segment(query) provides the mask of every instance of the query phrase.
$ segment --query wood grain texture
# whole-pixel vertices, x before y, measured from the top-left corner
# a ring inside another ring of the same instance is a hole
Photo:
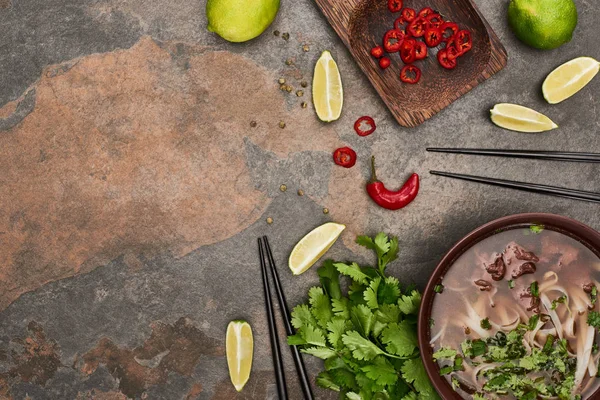
[[[427,59],[415,62],[422,72],[422,77],[419,83],[415,85],[405,84],[399,80],[399,72],[404,64],[397,53],[388,55],[393,63],[388,69],[382,70],[378,67],[377,60],[370,56],[370,49],[377,45],[381,45],[383,36],[387,30],[392,29],[394,21],[399,15],[390,13],[385,0],[314,0],[322,12],[349,50],[363,71],[367,76],[399,124],[406,127],[414,127],[422,123],[503,68],[507,61],[507,53],[497,36],[474,4],[469,0],[406,0],[404,6],[413,8],[418,11],[422,8],[428,6],[439,12],[446,20],[456,22],[461,29],[470,29],[473,39],[473,49],[458,60],[459,65],[453,70],[446,70],[438,64],[436,56],[438,48],[430,49]]]

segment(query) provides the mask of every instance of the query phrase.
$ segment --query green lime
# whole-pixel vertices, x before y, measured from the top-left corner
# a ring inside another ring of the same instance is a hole
[[[245,42],[258,36],[273,22],[279,9],[280,0],[207,0],[206,13],[208,21],[208,30],[216,33],[223,38],[231,42]]]
[[[513,31],[519,39],[528,45],[540,49],[554,49],[570,41],[578,19],[576,6],[573,0],[511,0],[508,10],[508,21]]]

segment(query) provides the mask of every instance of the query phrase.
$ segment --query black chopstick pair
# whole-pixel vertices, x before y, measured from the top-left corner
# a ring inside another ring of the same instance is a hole
[[[271,296],[271,292],[266,265],[268,264],[270,269],[279,302],[285,329],[288,336],[294,335],[294,333],[287,304],[267,237],[263,236],[262,238],[258,238],[258,243],[262,277],[265,301],[269,330],[272,354],[275,371],[276,382],[279,400],[287,400],[288,396],[279,340]],[[310,400],[314,399],[309,380],[300,350],[295,346],[290,346],[293,358],[303,394],[305,399]]]
[[[484,177],[471,175],[459,174],[437,171],[430,171],[431,174],[508,188],[524,191],[598,203],[600,203],[600,193],[572,189],[553,186]],[[508,157],[534,159],[574,162],[600,163],[600,154],[594,153],[572,152],[539,151],[531,150],[504,150],[482,149],[473,149],[459,148],[455,149],[435,148],[426,148],[427,151],[434,152],[475,155]]]

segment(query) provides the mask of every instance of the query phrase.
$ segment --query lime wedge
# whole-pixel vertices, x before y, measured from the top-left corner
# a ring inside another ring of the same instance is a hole
[[[337,120],[341,114],[343,103],[343,91],[341,77],[336,63],[329,51],[324,51],[315,66],[313,78],[312,92],[314,105],[317,115],[321,121],[328,122]]]
[[[491,111],[491,119],[493,123],[502,128],[520,132],[525,132],[530,133],[548,131],[559,127],[554,122],[544,115],[532,109],[518,105],[506,103],[501,103],[496,105]]]
[[[544,97],[550,104],[554,104],[559,103],[572,96],[588,84],[596,75],[600,69],[600,63],[594,59],[589,57],[579,57],[561,65],[549,74],[542,85],[542,89]]]
[[[344,225],[331,222],[321,225],[310,232],[299,241],[293,249],[289,258],[289,267],[294,275],[299,275],[307,270],[319,260],[335,242],[346,226]]]
[[[249,378],[252,366],[253,350],[253,337],[250,325],[245,321],[231,321],[227,327],[226,340],[226,351],[227,359],[231,381],[238,392],[242,390]]]

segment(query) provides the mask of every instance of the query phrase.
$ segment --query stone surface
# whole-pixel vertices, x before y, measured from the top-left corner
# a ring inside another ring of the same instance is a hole
[[[509,51],[509,63],[506,69],[415,130],[398,127],[312,1],[284,2],[275,23],[258,39],[242,44],[229,44],[205,30],[204,1],[112,0],[0,0],[0,251],[0,399],[124,399],[128,397],[159,399],[268,399],[276,396],[256,251],[256,237],[266,234],[270,237],[290,305],[303,301],[307,289],[318,281],[314,271],[294,278],[286,269],[287,255],[298,239],[314,227],[331,219],[349,226],[327,256],[368,261],[370,257],[353,243],[355,234],[385,231],[400,237],[401,257],[390,269],[403,282],[424,286],[430,272],[447,249],[472,229],[492,219],[517,212],[550,212],[570,216],[600,230],[597,205],[511,191],[429,176],[430,168],[600,191],[597,166],[433,154],[424,152],[426,146],[500,147],[600,151],[596,136],[600,123],[597,101],[600,81],[595,80],[585,90],[562,104],[550,106],[541,98],[540,85],[547,73],[564,61],[580,55],[599,56],[594,27],[600,6],[590,0],[577,0],[580,21],[572,42],[555,51],[541,52],[526,48],[513,37],[505,23],[505,3],[486,0],[476,2]],[[340,67],[345,91],[345,107],[340,121],[320,124],[310,106],[310,83],[313,64],[325,48],[331,50]],[[252,323],[256,343],[253,375],[246,389],[238,394],[230,385],[223,351],[225,326],[236,317]],[[404,210],[391,212],[375,207],[364,192],[370,154],[377,155],[379,176],[393,187],[400,185],[413,170],[422,176],[422,189],[416,201]],[[504,131],[489,123],[487,110],[497,101],[526,104],[550,116],[561,129],[534,136]],[[343,144],[353,147],[360,157],[356,167],[347,170],[333,166],[330,152]],[[359,138],[351,126],[360,115],[373,115],[379,128],[372,136]],[[300,397],[289,352],[284,351],[287,376],[295,399]],[[320,370],[319,360],[305,358],[312,375]],[[295,88],[291,94],[279,90],[279,77]],[[294,95],[303,79],[309,83],[301,98]],[[272,34],[274,30],[291,33],[288,42]],[[319,399],[333,395],[317,390]]]

